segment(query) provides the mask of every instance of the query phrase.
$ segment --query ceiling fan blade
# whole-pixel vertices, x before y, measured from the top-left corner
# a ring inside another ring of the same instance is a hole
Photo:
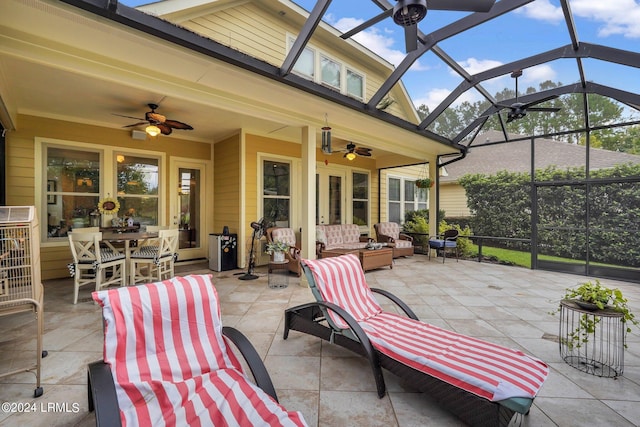
[[[531,107],[527,109],[527,111],[544,112],[557,112],[561,110],[561,108],[557,107]]]
[[[541,99],[527,103],[523,105],[522,104],[522,108],[528,109],[530,107],[553,99],[558,98],[558,95],[552,95]]]
[[[185,123],[178,121],[172,120],[166,119],[163,124],[166,125],[171,128],[185,130],[193,130],[193,127]]]
[[[488,12],[493,6],[496,0],[428,0],[428,8],[431,10],[442,10],[459,11],[482,12]]]
[[[347,39],[369,27],[375,24],[392,15],[393,11],[392,7],[368,20],[340,36],[343,39]]]
[[[118,113],[113,113],[111,114],[117,116],[121,117],[133,119],[138,120],[146,120],[145,118],[135,117],[126,115],[116,114]]]
[[[168,135],[172,133],[172,128],[164,123],[157,123],[156,125],[160,130],[163,135]]]
[[[122,126],[125,128],[130,127],[134,127],[144,125],[146,125],[150,123],[146,121],[141,121],[143,122],[140,122],[133,124]]]
[[[369,148],[362,147],[359,147],[355,148],[355,153],[361,156],[371,156],[371,149]]]
[[[404,27],[405,39],[406,53],[416,50],[418,46],[418,28],[417,23],[413,25],[407,26]]]

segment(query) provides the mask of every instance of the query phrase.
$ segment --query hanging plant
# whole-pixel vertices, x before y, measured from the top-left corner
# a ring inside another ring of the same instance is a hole
[[[421,188],[429,188],[433,186],[434,182],[429,178],[423,178],[415,181],[415,183],[416,187]]]

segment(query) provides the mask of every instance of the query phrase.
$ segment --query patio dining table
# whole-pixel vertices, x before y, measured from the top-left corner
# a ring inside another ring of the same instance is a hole
[[[143,242],[149,239],[157,238],[159,236],[159,232],[148,232],[144,231],[126,232],[107,231],[102,233],[102,241],[113,250],[118,250],[111,244],[114,242],[124,242],[124,246],[126,262],[125,267],[126,281],[129,285],[129,263],[131,252],[131,247],[130,242],[134,241],[139,242]]]

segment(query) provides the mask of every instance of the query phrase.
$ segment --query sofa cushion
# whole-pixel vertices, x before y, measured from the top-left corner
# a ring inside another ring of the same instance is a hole
[[[399,238],[400,230],[400,225],[394,222],[384,222],[378,224],[377,230],[379,234],[383,235],[388,236],[396,240]]]
[[[409,240],[399,239],[394,242],[396,248],[412,248],[413,246],[413,242]]]
[[[324,228],[326,240],[325,244],[325,248],[328,249],[341,248],[344,242],[343,237],[342,225],[325,225]]]
[[[278,228],[272,230],[271,233],[272,240],[275,242],[278,241],[283,242],[292,247],[296,247],[296,238],[294,230],[290,228]]]
[[[360,227],[356,224],[342,224],[340,226],[342,231],[342,235],[343,243],[347,243],[349,244],[356,243],[360,243]]]

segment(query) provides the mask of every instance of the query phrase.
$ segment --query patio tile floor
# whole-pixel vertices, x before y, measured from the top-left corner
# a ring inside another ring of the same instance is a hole
[[[504,345],[521,349],[548,362],[551,374],[535,401],[530,414],[521,420],[521,426],[640,426],[640,333],[635,329],[629,334],[623,376],[617,379],[601,378],[580,372],[560,360],[557,340],[559,318],[550,315],[565,289],[588,279],[580,276],[466,261],[441,263],[441,259],[428,260],[424,254],[395,260],[393,269],[385,268],[366,272],[369,285],[390,290],[408,303],[423,321]],[[266,267],[258,267],[255,272],[260,278],[251,281],[237,280],[241,271],[211,272],[205,263],[178,266],[177,275],[211,273],[221,299],[223,324],[235,327],[247,335],[265,361],[281,402],[287,409],[300,410],[310,426],[460,426],[459,421],[420,393],[415,393],[392,374],[385,372],[388,394],[379,400],[370,370],[364,359],[313,337],[293,331],[285,342],[282,337],[284,309],[313,299],[298,277],[290,276],[288,289],[270,289],[267,284]],[[45,281],[45,323],[44,348],[50,353],[42,362],[43,397],[33,399],[34,375],[25,373],[0,378],[0,402],[36,402],[35,413],[0,413],[0,425],[41,426],[95,426],[94,414],[87,412],[86,364],[102,357],[102,327],[99,307],[90,301],[90,288],[81,289],[79,304],[72,305],[73,286],[71,278]],[[33,314],[0,317],[0,372],[6,372],[32,356],[35,348]],[[640,314],[640,285],[604,279],[606,285],[620,288],[629,300],[632,310]]]

